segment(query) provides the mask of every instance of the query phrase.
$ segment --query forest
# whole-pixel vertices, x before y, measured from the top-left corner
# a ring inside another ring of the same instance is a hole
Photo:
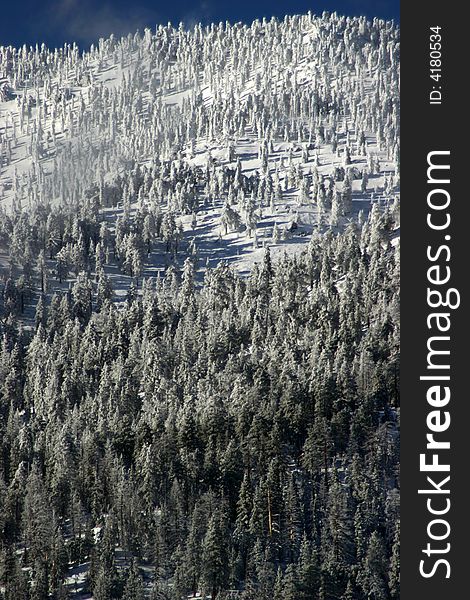
[[[141,294],[131,293],[120,308],[111,300],[109,287],[83,274],[66,293],[53,295],[48,306],[41,298],[36,307],[34,331],[23,330],[17,316],[22,309],[14,282],[5,285],[0,377],[2,445],[1,503],[2,565],[5,598],[68,598],[64,578],[70,565],[88,564],[85,585],[97,600],[143,598],[147,584],[155,598],[179,598],[202,590],[213,598],[230,598],[230,590],[240,590],[240,599],[398,598],[399,468],[398,428],[399,276],[397,251],[387,242],[393,215],[374,211],[361,229],[351,225],[342,234],[315,236],[301,254],[272,263],[268,249],[247,279],[239,278],[226,263],[206,271],[203,286],[195,287],[193,261],[188,257],[181,272],[172,268],[163,279],[143,281]],[[125,551],[130,567],[123,569],[116,566],[116,547]]]
[[[393,23],[327,14],[256,21],[251,25],[163,26],[117,40],[113,36],[82,52],[73,44],[60,49],[0,47],[0,571],[0,600],[189,600],[399,600],[399,355],[399,30]]]

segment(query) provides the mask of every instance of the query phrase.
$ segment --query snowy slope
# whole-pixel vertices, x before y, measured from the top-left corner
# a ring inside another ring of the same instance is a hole
[[[307,15],[243,24],[185,28],[161,27],[117,40],[112,37],[83,52],[73,45],[55,51],[44,48],[0,48],[0,291],[1,315],[15,316],[30,330],[46,304],[49,316],[67,296],[53,295],[69,289],[76,305],[90,307],[90,361],[94,361],[94,327],[102,328],[105,300],[123,300],[134,286],[149,296],[148,278],[167,274],[171,286],[179,269],[196,271],[200,282],[222,259],[244,276],[262,259],[268,246],[274,259],[282,253],[299,253],[317,236],[384,219],[368,231],[385,235],[374,240],[374,252],[366,252],[371,235],[358,235],[364,255],[383,267],[389,257],[376,251],[399,242],[399,31],[392,23],[331,15]],[[355,314],[341,335],[357,326],[357,339],[374,327],[375,307],[388,329],[396,307],[390,283],[368,299],[373,309]],[[78,562],[69,563],[65,584],[72,598],[90,598],[89,581],[91,557],[80,552]],[[339,293],[340,311],[351,302],[352,276],[345,267],[345,275],[333,270],[332,279]],[[130,565],[130,554],[119,544],[113,551],[118,574],[124,576]],[[298,347],[302,359],[316,352],[317,339],[309,334],[310,321],[305,320],[304,347]],[[143,558],[139,562],[148,598],[156,566]],[[361,381],[380,381],[360,351]],[[41,410],[42,388],[55,389],[38,367],[38,405]],[[320,306],[323,296],[314,297],[312,285],[304,285],[306,303]],[[103,512],[91,532],[96,545],[107,517]],[[69,543],[75,534],[69,518],[62,523],[64,540]],[[82,401],[83,421],[95,419],[86,407],[88,399]],[[298,330],[294,333],[289,324],[278,337],[296,338]],[[36,410],[18,414],[18,421],[36,418]],[[157,350],[145,364],[150,372],[158,356]],[[121,304],[124,315],[139,303]],[[341,372],[349,373],[351,363],[344,362]],[[44,362],[47,367],[52,359],[45,350]],[[42,349],[40,326],[35,337]],[[287,470],[299,471],[295,460]],[[146,399],[139,387],[135,397]],[[243,346],[240,355],[253,351]]]
[[[318,17],[307,15],[253,23],[250,27],[238,25],[191,29],[164,27],[118,40],[111,37],[81,54],[75,45],[53,52],[43,48],[27,50],[0,49],[0,83],[4,90],[0,108],[0,203],[5,210],[16,212],[44,205],[60,206],[71,212],[107,187],[113,190],[113,200],[96,208],[112,227],[127,201],[132,215],[138,209],[158,214],[170,211],[183,228],[181,248],[197,254],[199,266],[214,265],[221,258],[231,261],[243,273],[261,256],[265,244],[277,251],[297,251],[315,230],[340,227],[368,211],[374,202],[395,207],[399,192],[398,161],[398,125],[399,101],[398,30],[390,23],[325,15]],[[166,256],[157,243],[145,262],[144,275],[154,275],[167,267],[175,258]],[[331,207],[332,199],[344,193],[341,169],[351,174],[352,205]],[[227,201],[241,221],[226,230],[220,219]],[[175,181],[175,172],[185,167],[198,179],[195,185]],[[246,183],[230,186],[230,172],[239,170]],[[318,187],[326,191],[325,207],[318,205]],[[129,192],[137,179],[145,180],[142,186]],[[246,227],[247,212],[251,212],[252,227]],[[254,180],[248,211],[245,205]],[[189,202],[180,200],[185,194],[192,196]],[[212,172],[208,182],[203,171]]]

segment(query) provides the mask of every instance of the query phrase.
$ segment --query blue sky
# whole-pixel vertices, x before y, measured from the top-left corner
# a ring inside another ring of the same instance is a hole
[[[327,10],[349,15],[364,15],[399,20],[399,0],[231,0],[102,0],[4,0],[0,9],[0,45],[29,45],[44,41],[50,47],[60,46],[66,41],[76,41],[82,46],[86,46],[101,37],[106,37],[112,33],[119,35],[170,21],[175,25],[181,21],[190,24],[200,21],[204,23],[226,21],[234,22],[239,21],[250,22],[254,19],[273,15],[281,17],[287,14],[305,13],[309,10],[317,14]]]

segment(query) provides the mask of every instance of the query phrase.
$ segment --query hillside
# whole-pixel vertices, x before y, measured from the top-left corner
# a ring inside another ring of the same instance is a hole
[[[86,51],[72,44],[60,49],[0,47],[0,580],[0,600],[188,600],[399,600],[399,29],[392,23],[324,14],[205,27],[161,26],[119,39],[103,39]]]
[[[126,254],[139,254],[134,275],[154,276],[172,263],[178,243],[181,259],[186,253],[198,258],[198,266],[213,265],[226,258],[242,273],[261,258],[264,245],[272,245],[273,251],[296,250],[315,232],[342,225],[369,211],[372,204],[396,207],[399,188],[398,165],[399,66],[397,29],[390,24],[329,16],[319,18],[308,15],[244,25],[183,28],[160,27],[118,40],[102,40],[86,53],[71,45],[57,51],[3,48],[0,52],[0,79],[3,83],[3,100],[0,104],[0,205],[10,214],[32,211],[59,214],[45,229],[46,245],[73,267],[73,238],[64,251],[65,218],[70,214],[87,214],[100,223],[105,222],[113,235],[119,218],[123,230],[138,235],[126,240],[126,248],[115,248],[122,263]]]

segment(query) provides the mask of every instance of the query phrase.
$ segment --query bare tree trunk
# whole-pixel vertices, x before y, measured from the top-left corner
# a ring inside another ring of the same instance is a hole
[[[270,490],[268,487],[268,524],[269,536],[272,536],[272,515],[271,496]]]

